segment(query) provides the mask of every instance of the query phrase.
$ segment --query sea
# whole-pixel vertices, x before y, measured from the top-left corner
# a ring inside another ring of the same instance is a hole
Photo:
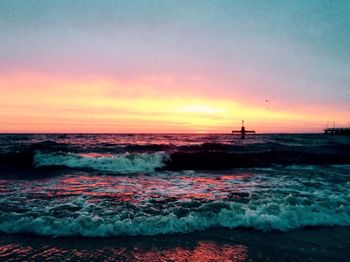
[[[344,261],[350,261],[350,137],[318,134],[261,134],[249,136],[245,139],[229,134],[1,134],[0,139],[0,261]]]

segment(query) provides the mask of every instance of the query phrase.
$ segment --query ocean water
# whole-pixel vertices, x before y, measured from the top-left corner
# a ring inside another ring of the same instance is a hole
[[[3,134],[0,138],[0,260],[71,260],[170,261],[257,261],[261,260],[346,261],[350,255],[348,248],[350,241],[350,136],[327,136],[320,134],[291,134],[255,135],[243,140],[231,135],[111,134],[67,135],[11,135]]]

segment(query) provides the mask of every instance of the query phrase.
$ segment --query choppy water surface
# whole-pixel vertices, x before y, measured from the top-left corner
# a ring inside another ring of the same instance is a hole
[[[279,232],[283,234],[318,227],[348,227],[350,222],[350,139],[346,137],[315,135],[261,135],[242,140],[225,135],[1,135],[0,140],[1,147],[0,156],[0,231],[9,234],[31,233],[39,237],[89,237],[130,238],[170,236],[185,237],[185,233],[208,232],[212,230],[245,228],[256,233]],[[249,259],[247,247],[238,243],[231,246],[231,240],[221,244],[211,241],[197,240],[196,245],[201,251],[227,258],[236,257],[239,262]],[[184,258],[193,256],[197,249],[185,245],[176,251]],[[141,260],[149,255],[140,255],[132,259]],[[172,252],[164,256],[171,260]],[[214,254],[209,250],[222,250]],[[23,250],[25,255],[31,252]],[[155,251],[155,256],[161,256]]]

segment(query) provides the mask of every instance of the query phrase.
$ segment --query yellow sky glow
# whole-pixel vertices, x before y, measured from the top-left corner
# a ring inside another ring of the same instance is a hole
[[[241,104],[229,97],[227,99],[211,97],[205,94],[175,93],[165,92],[159,87],[135,81],[120,81],[108,79],[71,79],[34,74],[20,74],[22,75],[0,77],[0,90],[2,94],[0,98],[0,104],[2,109],[0,113],[1,127],[0,132],[171,132],[214,132],[225,133],[239,127],[241,119],[245,119],[248,127],[255,129],[259,132],[284,131],[302,131],[303,125],[312,126],[316,130],[321,129],[325,119],[335,119],[331,112],[320,108],[302,109],[302,111],[273,110],[253,105],[248,106]],[[338,115],[336,120],[345,119],[344,115]],[[150,96],[148,89],[153,90]],[[158,95],[155,90],[159,90]]]

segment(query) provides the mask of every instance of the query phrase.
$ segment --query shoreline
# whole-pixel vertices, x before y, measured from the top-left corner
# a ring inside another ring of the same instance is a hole
[[[218,260],[247,261],[344,261],[350,256],[349,248],[350,242],[350,227],[320,227],[318,228],[308,228],[287,232],[263,232],[247,229],[236,229],[232,230],[217,228],[185,234],[161,235],[150,237],[113,237],[105,238],[63,237],[55,238],[38,236],[26,234],[0,234],[0,259],[6,260],[11,259],[20,260],[29,259],[58,260],[73,259],[85,261],[98,257],[102,260],[127,261],[165,261],[181,261],[190,260],[195,258],[204,261]]]

